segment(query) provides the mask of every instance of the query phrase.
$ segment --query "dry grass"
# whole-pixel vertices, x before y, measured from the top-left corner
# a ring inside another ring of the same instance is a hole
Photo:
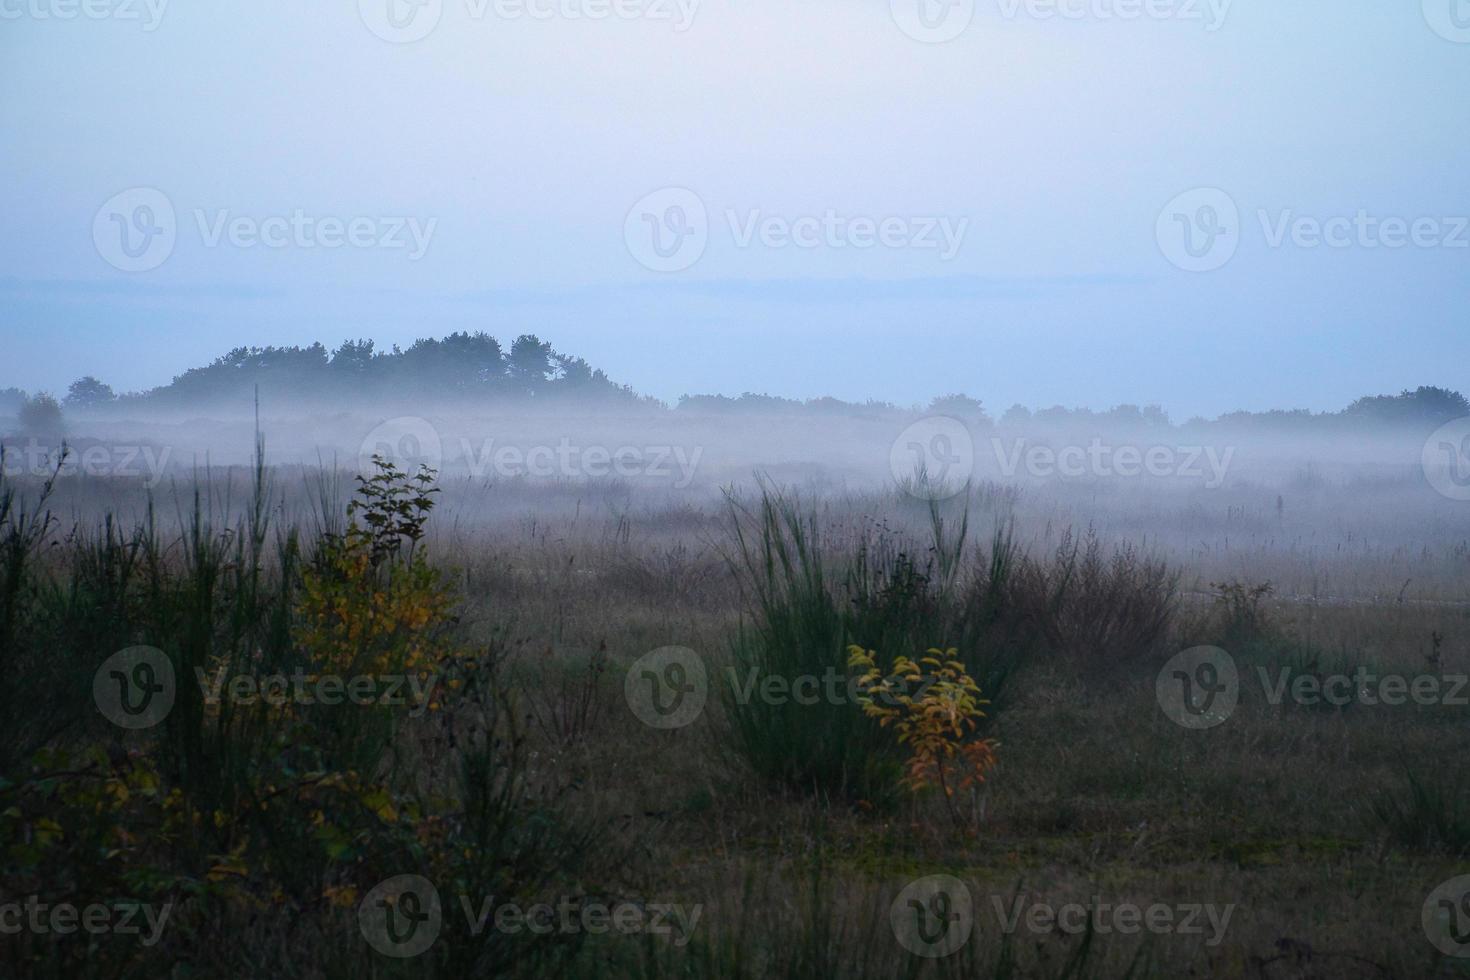
[[[887,807],[838,802],[770,784],[730,759],[730,720],[717,697],[690,727],[665,732],[642,725],[624,699],[623,675],[636,657],[667,644],[696,650],[714,679],[732,663],[732,639],[749,620],[751,600],[728,561],[727,521],[715,499],[645,499],[626,488],[481,486],[447,483],[427,543],[459,596],[457,633],[464,642],[502,644],[519,691],[532,784],[559,786],[559,807],[601,823],[618,856],[580,884],[608,893],[703,906],[694,943],[585,936],[554,968],[563,975],[688,976],[1092,976],[1423,977],[1448,968],[1419,928],[1421,904],[1434,886],[1462,871],[1464,812],[1453,789],[1470,779],[1470,734],[1463,707],[1270,705],[1256,669],[1463,671],[1470,669],[1467,521],[1430,500],[1391,510],[1373,495],[1403,495],[1403,487],[1303,484],[1276,516],[1276,487],[1121,495],[1052,487],[1005,493],[980,487],[970,501],[971,539],[1008,525],[1026,557],[1006,593],[1004,630],[1039,640],[988,732],[999,739],[1001,764],[979,800],[979,833],[957,837],[937,800],[903,797]],[[1186,935],[1000,933],[991,909],[1020,895],[1043,901],[1209,903],[1236,908],[1219,945]],[[1204,641],[1227,645],[1242,665],[1242,704],[1224,726],[1190,732],[1167,721],[1154,697],[1157,669],[1174,650]],[[940,872],[965,880],[979,908],[979,932],[959,954],[930,962],[899,948],[887,923],[891,900],[912,879]],[[240,942],[284,943],[285,976],[410,975],[415,968],[364,951],[349,914],[321,919],[310,941],[263,909]],[[890,493],[837,493],[813,500],[831,566],[848,567],[879,525],[898,540],[925,540],[927,509]],[[143,508],[137,489],[79,481],[61,487],[53,507],[67,518]],[[1274,583],[1249,630],[1226,630],[1210,582]],[[242,475],[219,474],[210,491],[222,506],[246,498]],[[311,511],[285,473],[283,517]],[[973,539],[965,572],[984,580],[974,558],[985,554]]]

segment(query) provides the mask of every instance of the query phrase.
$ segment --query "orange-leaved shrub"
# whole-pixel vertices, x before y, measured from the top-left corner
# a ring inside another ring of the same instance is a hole
[[[856,678],[864,713],[893,729],[899,742],[909,749],[902,783],[913,792],[934,788],[939,789],[958,824],[960,815],[954,804],[954,794],[979,787],[996,763],[996,740],[976,737],[979,723],[985,716],[980,688],[957,657],[958,650],[932,648],[916,661],[900,654],[886,672],[877,665],[877,653],[853,644],[849,649],[848,667],[864,671]]]

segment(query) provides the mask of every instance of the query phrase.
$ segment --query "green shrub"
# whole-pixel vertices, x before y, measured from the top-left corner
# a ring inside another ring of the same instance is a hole
[[[720,688],[731,724],[733,750],[759,776],[803,792],[877,802],[893,799],[902,773],[902,752],[857,703],[855,674],[848,667],[847,648],[853,644],[918,661],[929,649],[954,649],[988,700],[986,725],[992,725],[1008,680],[1030,650],[1030,624],[1009,607],[1016,550],[1008,532],[998,531],[987,558],[974,564],[967,558],[968,520],[963,510],[953,528],[945,522],[939,502],[930,502],[930,539],[927,548],[881,525],[869,528],[851,556],[835,556],[814,514],[804,512],[800,500],[762,484],[759,500],[750,508],[731,498],[732,561],[744,587],[749,613],[733,643],[730,680]],[[822,695],[805,704],[792,697],[762,698],[762,685],[775,678],[786,692],[800,678],[818,678]]]

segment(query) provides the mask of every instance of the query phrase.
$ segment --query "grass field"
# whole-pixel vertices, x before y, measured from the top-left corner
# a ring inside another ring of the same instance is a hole
[[[43,924],[0,935],[0,972],[7,976],[600,976],[1433,977],[1467,973],[1460,904],[1470,842],[1470,516],[1403,467],[1249,473],[1223,486],[982,480],[937,503],[896,488],[762,482],[672,494],[611,481],[425,480],[387,471],[360,485],[350,474],[295,467],[219,469],[151,492],[121,478],[9,479],[0,495],[0,639],[6,743],[0,754],[0,907]],[[879,677],[916,662],[887,726],[865,704],[850,646],[872,652]],[[983,717],[957,707],[939,672],[944,661],[979,685]],[[895,733],[900,719],[933,717],[928,765]]]

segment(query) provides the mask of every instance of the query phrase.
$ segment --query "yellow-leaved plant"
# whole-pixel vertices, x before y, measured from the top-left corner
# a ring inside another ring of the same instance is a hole
[[[374,455],[375,473],[358,477],[358,491],[348,508],[348,525],[343,533],[324,535],[318,555],[305,571],[296,610],[296,640],[311,680],[330,675],[351,679],[367,677],[382,685],[390,678],[406,678],[411,691],[427,691],[427,704],[410,704],[408,712],[381,704],[370,710],[317,712],[321,724],[316,735],[324,748],[351,775],[370,765],[378,746],[390,740],[398,718],[426,710],[436,712],[455,681],[437,682],[451,673],[457,652],[444,636],[452,617],[453,592],[420,546],[432,501],[434,472],[424,467],[412,477]]]
[[[344,534],[327,537],[315,567],[306,570],[299,607],[300,643],[311,664],[324,672],[364,672],[377,674],[434,670],[442,651],[436,629],[448,619],[453,595],[418,547],[432,502],[434,472],[425,468],[412,478],[376,455],[374,476],[360,477],[358,495],[348,506],[349,525]]]
[[[907,745],[910,753],[902,783],[913,792],[938,787],[957,825],[962,823],[954,798],[957,792],[976,790],[996,763],[997,741],[975,737],[987,701],[953,648],[943,651],[933,647],[916,661],[904,656],[897,657],[887,675],[877,664],[877,653],[852,644],[849,648],[848,668],[863,671],[856,680],[863,712],[896,732],[898,743]]]

